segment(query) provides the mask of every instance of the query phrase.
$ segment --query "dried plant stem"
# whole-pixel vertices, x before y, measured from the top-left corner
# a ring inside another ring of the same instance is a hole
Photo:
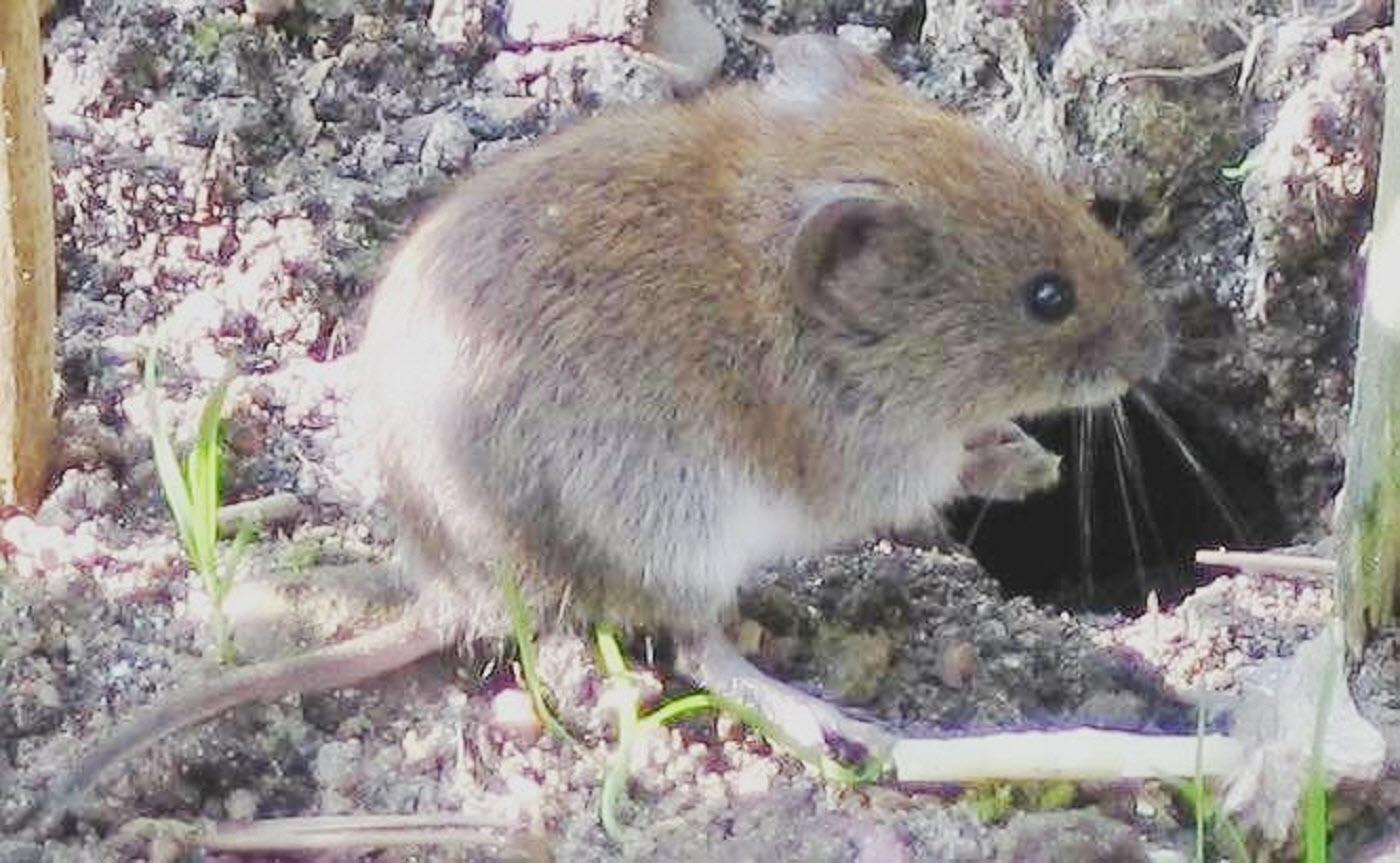
[[[245,825],[221,826],[198,838],[197,845],[207,851],[230,853],[306,852],[342,850],[350,848],[383,848],[419,845],[491,849],[493,859],[529,860],[548,859],[540,854],[544,849],[513,825],[497,820],[444,813],[423,815],[378,816],[361,815],[306,817],[264,820]]]
[[[1090,729],[1007,733],[957,739],[903,739],[895,744],[891,759],[898,782],[967,782],[993,779],[1022,781],[1041,780],[1105,780],[1229,775],[1243,761],[1243,749],[1236,741],[1217,735],[1148,735]]]

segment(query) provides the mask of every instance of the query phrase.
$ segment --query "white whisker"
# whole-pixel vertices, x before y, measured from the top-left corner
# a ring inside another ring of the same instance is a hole
[[[1073,459],[1074,457],[1076,486],[1074,490],[1078,518],[1080,557],[1080,576],[1083,598],[1087,601],[1094,594],[1092,514],[1091,498],[1093,474],[1092,468],[1095,410],[1087,408],[1075,413],[1073,420],[1075,433]]]
[[[1205,467],[1190,445],[1179,425],[1149,396],[1139,388],[1129,392],[1135,402],[1150,416],[1172,444],[1174,449],[1196,478],[1212,504],[1224,520],[1232,533],[1232,541],[1241,542],[1247,532],[1241,519],[1231,505],[1227,494]]]
[[[1116,403],[1110,411],[1114,430],[1112,445],[1116,485],[1123,510],[1125,524],[1134,561],[1134,574],[1139,590],[1139,596],[1146,595],[1147,589],[1146,568],[1130,494],[1124,451],[1125,447],[1120,444],[1122,432],[1119,425],[1119,418],[1121,414],[1121,405]]]

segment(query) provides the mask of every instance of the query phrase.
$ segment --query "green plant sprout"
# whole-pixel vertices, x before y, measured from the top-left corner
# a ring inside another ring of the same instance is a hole
[[[1303,809],[1304,816],[1303,827],[1304,859],[1306,863],[1325,863],[1329,859],[1328,836],[1328,805],[1326,787],[1321,770],[1315,765],[1310,771],[1304,792]]]
[[[984,823],[999,823],[1005,820],[1015,807],[1014,788],[1009,782],[992,782],[990,783],[978,783],[968,786],[961,795],[962,802],[969,806],[980,821]]]
[[[623,834],[617,815],[617,805],[625,788],[633,749],[637,741],[652,731],[689,716],[710,710],[731,716],[753,729],[774,746],[790,753],[818,771],[823,778],[847,787],[871,783],[885,771],[885,765],[877,759],[869,760],[856,769],[840,764],[818,748],[801,746],[753,709],[709,692],[691,693],[664,703],[648,714],[641,714],[639,689],[622,653],[616,629],[601,625],[596,628],[595,638],[604,672],[617,697],[618,744],[605,774],[600,804],[600,820],[608,837],[619,843]]]
[[[220,505],[222,408],[232,373],[226,374],[207,396],[201,415],[195,443],[182,464],[178,457],[160,409],[157,385],[157,351],[153,344],[147,353],[144,376],[155,462],[162,492],[175,521],[182,546],[212,604],[216,651],[221,663],[230,664],[235,660],[233,636],[224,608],[236,567],[254,534],[253,526],[247,522],[241,524],[232,542],[228,555],[220,559],[218,513]]]
[[[1301,805],[1303,818],[1302,837],[1305,863],[1325,863],[1329,858],[1329,810],[1323,757],[1327,722],[1336,693],[1335,688],[1339,677],[1344,647],[1337,639],[1327,636],[1330,645],[1321,693],[1316,710],[1309,772],[1305,783]]]
[[[322,551],[320,541],[313,539],[301,538],[293,540],[282,548],[279,563],[299,575],[308,571],[320,558]]]
[[[190,36],[192,50],[195,57],[201,61],[207,61],[217,53],[224,37],[239,30],[241,26],[237,17],[230,15],[215,15],[197,23]]]
[[[1014,810],[1043,811],[1066,810],[1073,805],[1078,794],[1078,786],[1073,782],[1065,780],[1047,781],[1024,781],[1018,782],[996,781],[976,782],[968,785],[961,796],[961,802],[970,807],[980,820],[986,823],[999,823],[1005,821]]]
[[[1252,154],[1244,157],[1236,164],[1222,167],[1219,172],[1222,178],[1231,182],[1241,182],[1257,167],[1257,160],[1253,159]]]
[[[501,568],[499,578],[512,621],[512,626],[518,652],[522,679],[537,714],[553,736],[577,745],[576,741],[555,714],[538,671],[537,653],[534,638],[535,630],[530,611],[522,596],[519,581],[514,572]]]
[[[1191,807],[1194,819],[1194,836],[1195,842],[1193,862],[1206,863],[1207,836],[1214,836],[1217,845],[1223,844],[1227,846],[1222,853],[1236,863],[1249,863],[1250,857],[1244,837],[1234,823],[1221,809],[1206,781],[1204,771],[1205,744],[1207,729],[1207,715],[1204,707],[1205,693],[1203,689],[1198,692],[1196,716],[1196,745],[1194,774],[1188,783],[1169,786]]]
[[[1206,863],[1205,852],[1205,845],[1207,814],[1206,803],[1212,803],[1204,778],[1204,744],[1206,729],[1206,711],[1203,700],[1204,690],[1203,686],[1198,689],[1198,696],[1196,712],[1196,742],[1194,768],[1188,799],[1191,799],[1195,823],[1195,863]]]
[[[1249,863],[1251,857],[1243,834],[1235,823],[1221,809],[1219,803],[1201,776],[1196,776],[1189,782],[1173,787],[1191,807],[1196,821],[1196,849],[1192,859],[1198,863],[1203,863],[1212,858],[1206,857],[1206,836],[1213,836],[1217,846],[1217,851],[1236,863]]]

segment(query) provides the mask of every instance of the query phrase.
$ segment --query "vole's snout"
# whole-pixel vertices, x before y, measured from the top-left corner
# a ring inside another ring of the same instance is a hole
[[[1171,353],[1171,342],[1166,324],[1158,309],[1151,305],[1126,307],[1104,327],[1083,340],[1080,346],[1077,359],[1066,380],[1067,400],[1074,405],[1088,406],[1113,401],[1139,382],[1156,380],[1164,372]]]

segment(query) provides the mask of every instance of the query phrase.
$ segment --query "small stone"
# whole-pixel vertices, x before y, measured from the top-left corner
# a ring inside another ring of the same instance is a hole
[[[735,797],[756,796],[769,792],[777,772],[777,762],[771,759],[753,760],[747,765],[729,774],[729,786]]]
[[[893,39],[891,32],[883,27],[875,27],[853,24],[842,24],[837,29],[836,34],[841,40],[850,44],[869,54],[877,54],[887,49]]]
[[[676,88],[683,91],[699,90],[715,77],[723,63],[726,50],[723,34],[715,24],[701,13],[690,0],[656,0],[646,24],[642,47],[669,65],[668,70]]]
[[[466,166],[476,142],[465,121],[457,115],[443,111],[434,115],[420,149],[419,160],[423,165],[452,173],[459,171]]]
[[[258,795],[250,789],[240,788],[229,793],[225,800],[225,810],[228,818],[237,821],[244,821],[251,820],[256,817],[259,800]]]
[[[1146,851],[1141,839],[1130,826],[1089,810],[1059,812],[1019,813],[1014,816],[998,839],[999,852],[996,859],[1026,863],[1056,863],[1069,860],[1096,863],[1146,861]]]
[[[876,697],[893,658],[893,646],[890,639],[882,634],[860,633],[847,633],[830,642],[827,652],[829,657],[823,676],[823,682],[844,701],[860,704]]]
[[[978,668],[978,657],[975,645],[966,641],[959,641],[949,645],[940,653],[936,670],[939,680],[948,688],[960,689],[966,686]]]
[[[416,729],[410,729],[404,734],[401,745],[403,757],[403,763],[411,765],[428,762],[434,758],[436,751],[436,734],[420,732]]]
[[[496,694],[491,703],[491,721],[492,725],[516,738],[535,739],[542,733],[542,724],[535,711],[532,700],[527,692],[518,688],[508,688]]]
[[[558,44],[590,38],[632,36],[646,17],[648,0],[584,0],[572,3],[562,3],[557,0],[516,0],[509,5],[505,23],[506,38],[509,42],[539,44]]]
[[[345,784],[355,771],[355,766],[362,756],[362,748],[359,741],[333,741],[320,747],[315,758],[314,774],[319,784],[328,789],[336,789]]]
[[[297,4],[297,0],[245,0],[244,5],[245,11],[255,22],[262,23],[270,21],[294,9]]]
[[[911,858],[909,847],[898,831],[888,824],[877,823],[866,819],[854,821],[846,830],[856,853],[855,860],[859,863],[907,863]]]
[[[481,0],[434,0],[429,20],[429,27],[436,41],[443,45],[470,47],[481,43],[484,31],[484,20]]]

